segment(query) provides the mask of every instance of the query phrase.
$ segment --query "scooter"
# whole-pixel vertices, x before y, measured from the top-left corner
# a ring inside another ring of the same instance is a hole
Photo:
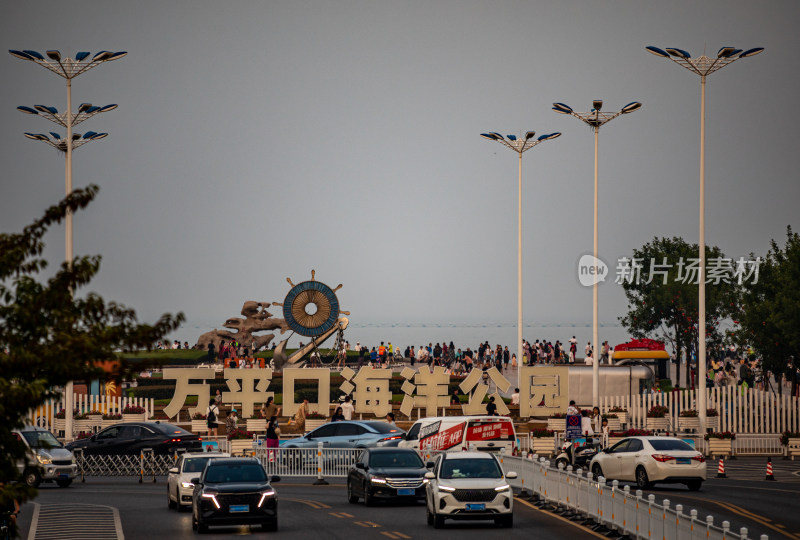
[[[561,462],[565,466],[571,465],[575,468],[586,468],[592,459],[600,450],[602,446],[602,442],[600,438],[586,437],[580,437],[565,441],[561,448],[561,452],[556,456],[556,466],[558,467]]]

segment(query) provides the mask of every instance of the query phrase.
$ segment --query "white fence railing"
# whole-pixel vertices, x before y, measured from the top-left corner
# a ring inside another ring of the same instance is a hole
[[[737,433],[781,433],[785,431],[800,432],[800,398],[752,388],[744,389],[740,386],[728,386],[708,388],[707,407],[715,409],[719,412],[718,420],[708,419],[717,424],[713,427],[717,431],[729,431]],[[614,407],[620,407],[628,411],[628,427],[645,428],[647,411],[656,404],[669,408],[668,421],[672,431],[679,429],[684,420],[680,416],[680,411],[697,409],[697,390],[678,390],[670,392],[648,393],[639,395],[607,396],[600,396],[600,408],[603,413]]]
[[[99,411],[105,414],[120,414],[128,405],[143,407],[145,411],[145,418],[149,418],[154,415],[155,407],[153,398],[140,398],[118,397],[102,395],[80,394],[74,394],[74,408],[81,413],[88,413],[94,411]],[[51,399],[29,413],[29,423],[55,432],[54,423],[56,414],[66,407],[66,402],[63,398],[59,400]]]
[[[586,518],[615,533],[633,538],[657,538],[668,540],[712,539],[716,540],[749,538],[747,529],[742,526],[737,533],[730,530],[730,522],[724,521],[716,526],[713,516],[701,517],[694,508],[685,514],[683,505],[672,506],[670,500],[664,499],[659,505],[655,500],[655,494],[644,497],[641,489],[632,493],[629,485],[621,489],[617,480],[608,485],[604,478],[595,479],[590,472],[584,475],[581,469],[573,472],[571,466],[565,470],[552,468],[549,461],[503,456],[503,470],[517,472],[518,477],[510,482],[511,486],[535,494],[538,506],[554,508],[564,513]],[[768,540],[767,535],[761,535],[760,540]]]

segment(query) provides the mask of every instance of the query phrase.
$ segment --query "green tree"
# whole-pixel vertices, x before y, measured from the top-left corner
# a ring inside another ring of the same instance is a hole
[[[800,367],[798,356],[800,348],[800,236],[787,226],[787,239],[784,247],[779,246],[775,240],[771,240],[770,249],[759,266],[758,280],[745,281],[745,289],[742,297],[739,321],[744,340],[753,346],[756,353],[761,356],[764,369],[773,373],[778,380],[783,376],[792,377],[794,393],[798,383],[795,371]]]
[[[629,305],[627,314],[619,319],[634,337],[660,339],[672,348],[679,363],[682,358],[691,359],[691,351],[696,350],[698,335],[698,266],[692,262],[697,260],[699,249],[698,244],[689,244],[679,237],[656,239],[633,251],[631,267],[639,269],[632,271],[622,283]],[[706,342],[708,350],[713,351],[719,348],[725,335],[720,331],[720,323],[731,316],[737,302],[738,287],[728,274],[726,281],[718,278],[711,272],[707,272],[706,299]],[[716,267],[718,261],[724,261],[726,257],[718,247],[706,246],[707,268]],[[688,368],[685,374],[686,387],[690,385]]]
[[[19,233],[0,234],[0,484],[0,503],[4,508],[13,499],[24,502],[36,496],[37,491],[15,481],[19,480],[18,462],[25,459],[24,449],[11,430],[23,427],[28,413],[49,399],[59,397],[58,388],[73,380],[87,380],[107,376],[99,364],[115,360],[116,370],[111,376],[119,380],[129,374],[131,367],[116,352],[146,349],[175,329],[184,319],[183,314],[163,315],[154,325],[138,324],[135,311],[113,302],[106,302],[95,293],[79,294],[99,270],[100,256],[76,257],[70,265],[63,263],[53,276],[45,280],[40,276],[48,264],[42,257],[44,235],[51,226],[61,222],[68,212],[75,212],[86,207],[94,198],[98,190],[95,185],[75,191]]]

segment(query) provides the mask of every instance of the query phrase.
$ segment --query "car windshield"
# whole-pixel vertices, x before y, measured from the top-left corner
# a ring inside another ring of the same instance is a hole
[[[218,483],[261,482],[266,481],[266,475],[264,469],[257,463],[245,463],[241,464],[223,464],[210,466],[207,471],[205,481],[209,483]]]
[[[147,427],[153,428],[159,431],[165,435],[174,435],[179,436],[192,435],[192,433],[184,429],[174,425],[170,424],[158,423],[160,424],[151,424]]]
[[[196,458],[186,458],[184,462],[183,472],[188,472],[193,473],[198,472],[202,472],[205,467],[206,463],[212,458],[209,457],[200,457]]]
[[[414,451],[410,452],[381,452],[370,454],[369,466],[373,468],[424,468],[422,460]]]
[[[396,433],[398,434],[402,432],[399,428],[387,422],[374,422],[365,422],[370,428],[381,434],[387,434]]]
[[[676,439],[652,439],[648,441],[656,451],[695,451],[692,447],[684,441]]]
[[[445,459],[442,464],[441,469],[440,478],[445,479],[474,478],[500,478],[502,473],[498,465],[494,459]]]
[[[59,448],[63,446],[49,431],[24,431],[22,434],[30,447],[35,448]]]

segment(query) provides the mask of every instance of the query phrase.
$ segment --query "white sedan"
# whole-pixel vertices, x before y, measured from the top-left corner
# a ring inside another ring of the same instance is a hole
[[[654,436],[639,436],[627,438],[597,454],[590,463],[590,470],[597,477],[602,476],[609,480],[634,481],[641,490],[650,487],[655,483],[684,483],[692,491],[698,491],[707,476],[705,458],[702,454],[680,439],[674,437]]]
[[[209,460],[219,458],[230,457],[230,453],[212,452],[193,452],[183,454],[178,460],[175,466],[169,470],[167,483],[168,505],[170,509],[176,508],[180,511],[191,508],[194,485],[190,480],[200,476]]]

